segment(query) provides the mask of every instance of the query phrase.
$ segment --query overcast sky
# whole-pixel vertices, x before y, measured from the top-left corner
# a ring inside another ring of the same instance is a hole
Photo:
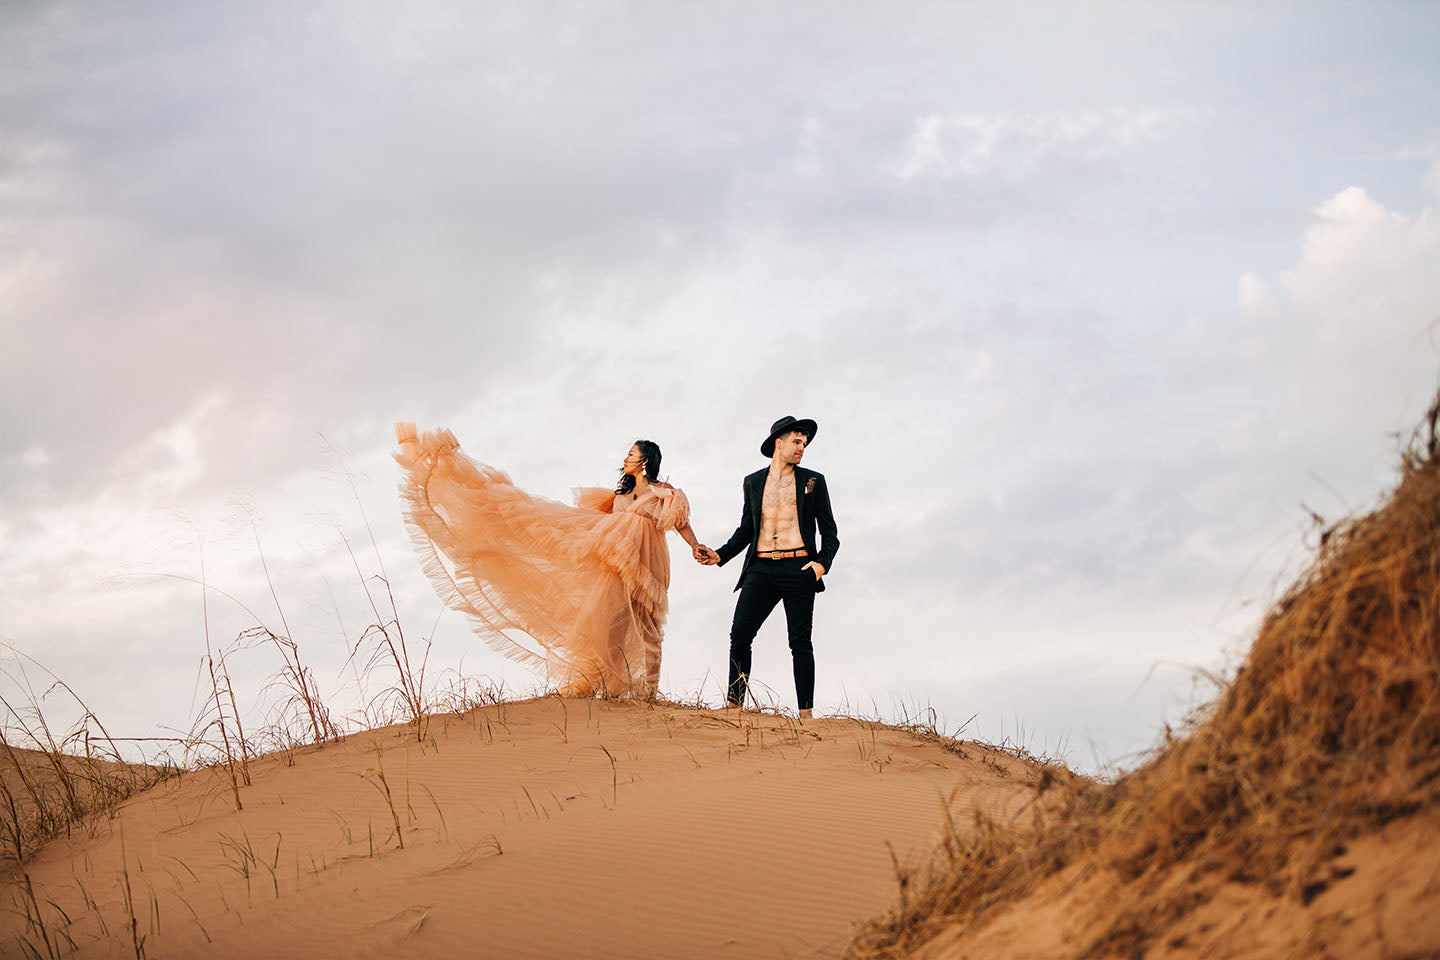
[[[521,694],[536,680],[474,640],[461,616],[443,611],[407,542],[395,490],[392,421],[452,427],[467,452],[556,500],[576,485],[607,485],[636,437],[661,444],[664,474],[689,494],[702,541],[728,537],[770,421],[788,413],[820,422],[805,464],[828,475],[843,545],[816,613],[817,706],[898,715],[933,706],[945,725],[994,740],[1007,736],[1091,770],[1125,765],[1185,713],[1199,677],[1243,656],[1261,614],[1313,545],[1310,509],[1330,520],[1371,504],[1395,479],[1397,436],[1414,426],[1440,382],[1440,14],[1434,3],[361,3],[11,3],[0,6],[0,639],[64,677],[117,735],[150,736],[189,726],[207,626],[196,577],[211,583],[210,641],[225,645],[258,617],[281,632],[256,536],[289,627],[337,715],[348,716],[388,681],[382,671],[359,683],[345,656],[374,617],[358,584],[384,565],[412,645],[431,638],[430,679],[489,676]],[[720,701],[735,570],[698,568],[677,538],[662,689]],[[794,706],[781,616],[758,639],[754,679]],[[231,659],[241,705],[258,716],[274,706],[263,685],[279,659],[258,649]]]

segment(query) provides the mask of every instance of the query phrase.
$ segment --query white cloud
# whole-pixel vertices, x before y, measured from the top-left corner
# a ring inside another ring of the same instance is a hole
[[[1238,284],[1238,304],[1241,312],[1254,316],[1262,316],[1272,311],[1277,303],[1273,289],[1253,273],[1247,272],[1240,277]]]
[[[1434,208],[1427,208],[1414,217],[1386,210],[1360,187],[1350,187],[1337,193],[1314,209],[1320,221],[1306,232],[1301,262],[1281,275],[1281,281],[1295,305],[1330,323],[1342,323],[1350,329],[1371,331],[1375,322],[1407,326],[1420,321],[1440,319],[1440,222]]]
[[[927,115],[916,120],[902,159],[896,164],[895,173],[905,180],[929,175],[944,179],[998,175],[1007,178],[1023,176],[1049,161],[1076,160],[1090,164],[1116,157],[1139,144],[1162,139],[1199,123],[1205,112],[1192,108],[1112,107],[1103,109],[1062,113]]]
[[[1320,417],[1333,426],[1345,424],[1362,436],[1367,432],[1377,440],[1417,420],[1440,381],[1440,218],[1431,206],[1412,216],[1386,209],[1359,187],[1350,187],[1335,194],[1314,209],[1318,220],[1306,231],[1299,263],[1280,274],[1281,301],[1268,309],[1276,318],[1268,326],[1267,354],[1287,386],[1286,416]],[[1307,385],[1320,381],[1324,389],[1312,392]]]
[[[174,495],[200,478],[204,472],[200,451],[200,434],[205,429],[215,429],[215,425],[205,423],[210,414],[223,404],[220,397],[212,394],[181,419],[154,432],[143,442],[124,454],[119,461],[120,469],[140,477],[144,488],[152,496]]]

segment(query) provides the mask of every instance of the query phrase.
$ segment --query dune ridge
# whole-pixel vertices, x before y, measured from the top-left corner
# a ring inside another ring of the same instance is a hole
[[[239,811],[222,767],[189,772],[155,785],[12,867],[0,937],[0,953],[65,956],[227,957],[231,956],[780,957],[840,955],[860,921],[883,909],[896,892],[896,868],[919,863],[938,840],[945,809],[964,821],[978,811],[1007,819],[1029,801],[1041,768],[1006,752],[859,720],[800,721],[769,713],[722,713],[671,704],[550,697],[430,717],[418,738],[412,724],[397,725],[252,759]]]

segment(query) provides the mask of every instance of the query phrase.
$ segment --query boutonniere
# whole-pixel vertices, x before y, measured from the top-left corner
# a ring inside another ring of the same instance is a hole
[[[807,495],[813,492],[818,478],[812,477],[807,480],[804,491]]]

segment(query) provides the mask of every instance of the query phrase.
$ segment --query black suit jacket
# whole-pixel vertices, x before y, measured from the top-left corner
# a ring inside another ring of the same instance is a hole
[[[796,506],[801,533],[809,558],[823,565],[828,575],[840,545],[825,478],[821,473],[796,466]],[[740,577],[735,587],[738,591],[757,552],[756,540],[762,523],[762,498],[768,467],[746,476],[742,484],[744,501],[739,524],[729,540],[717,550],[722,565],[744,550],[746,554]],[[817,581],[816,591],[823,591],[825,587],[823,578]],[[817,528],[819,536],[819,547],[817,551]]]

